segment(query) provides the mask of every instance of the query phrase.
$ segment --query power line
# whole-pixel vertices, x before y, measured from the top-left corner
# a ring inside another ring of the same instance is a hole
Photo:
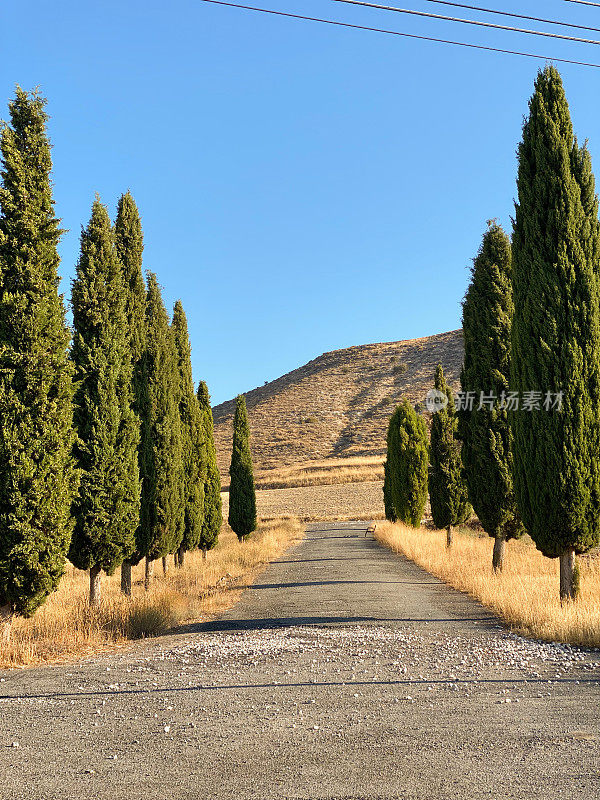
[[[409,15],[454,22],[464,24],[501,30],[562,40],[593,45],[600,45],[600,41],[569,36],[565,34],[546,32],[508,26],[469,19],[453,17],[415,10],[400,8],[393,6],[380,5],[375,3],[366,2],[366,0],[333,0],[336,2],[369,7]]]
[[[235,3],[224,0],[200,0],[202,2],[267,14],[294,19],[314,22],[354,29],[375,32],[412,39],[465,47],[473,49],[532,58],[594,68],[600,68],[600,64],[563,58],[554,58],[550,56],[530,53],[463,42],[378,28],[348,23],[324,18],[320,18]]]
[[[564,1],[583,5],[588,6],[596,7],[600,7],[600,3],[596,2],[592,2],[591,0],[566,0]]]
[[[464,4],[447,0],[425,0],[425,2],[430,2],[435,4],[455,7],[479,12],[486,13],[513,18],[529,20],[546,24],[596,32],[600,32],[600,28],[574,23],[555,20],[500,10]],[[596,4],[593,4],[600,6],[600,3]]]

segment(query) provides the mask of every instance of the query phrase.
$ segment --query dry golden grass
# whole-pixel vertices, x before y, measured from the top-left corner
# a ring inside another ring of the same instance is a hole
[[[260,470],[255,473],[255,484],[257,489],[276,489],[351,483],[360,483],[383,480],[383,456],[365,456],[345,459],[336,459],[317,461],[270,470]],[[223,485],[223,491],[228,491],[228,485]]]
[[[256,495],[258,513],[261,519],[272,519],[293,514],[303,521],[316,521],[369,520],[383,518],[383,508],[382,493],[383,481],[360,483],[349,483],[333,485],[320,485],[279,489],[265,489],[257,490]],[[228,493],[223,492],[221,496],[223,503],[223,513],[226,518],[228,511]]]
[[[488,537],[457,531],[450,552],[445,547],[446,532],[413,529],[401,524],[386,523],[379,524],[375,535],[381,543],[402,554],[458,590],[468,593],[497,614],[517,632],[541,639],[596,647],[600,646],[600,560],[596,558],[581,558],[581,594],[577,601],[561,606],[559,596],[558,560],[546,558],[527,540],[508,543],[505,568],[501,575],[494,575],[491,568],[492,540]]]
[[[171,565],[167,575],[163,577],[160,562],[156,563],[156,577],[150,592],[143,591],[143,565],[134,568],[133,598],[129,599],[120,595],[120,575],[102,578],[102,603],[98,609],[90,609],[87,603],[89,581],[87,573],[76,570],[69,565],[58,589],[30,620],[18,619],[14,620],[10,644],[0,646],[0,669],[66,660],[87,655],[132,639],[163,633],[182,622],[210,618],[234,604],[243,588],[249,584],[267,563],[279,557],[291,544],[302,536],[302,527],[296,518],[286,518],[261,523],[257,532],[242,545],[228,527],[224,526],[217,546],[204,562],[200,552],[188,553],[184,567],[178,570]]]

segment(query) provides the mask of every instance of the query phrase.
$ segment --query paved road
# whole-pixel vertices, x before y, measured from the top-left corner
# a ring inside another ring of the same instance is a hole
[[[365,525],[336,523],[309,526],[307,538],[266,570],[224,619],[71,666],[0,674],[0,799],[8,800],[196,798],[249,800],[279,798],[350,799],[525,798],[594,798],[600,796],[600,663],[576,650],[529,642],[507,634],[479,606],[363,536]]]

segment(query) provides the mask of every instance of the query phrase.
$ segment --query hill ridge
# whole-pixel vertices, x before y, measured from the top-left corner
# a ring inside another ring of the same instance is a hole
[[[246,393],[254,462],[256,469],[268,469],[322,459],[380,455],[385,451],[385,435],[389,416],[395,404],[405,397],[414,403],[423,400],[428,389],[432,386],[435,366],[441,362],[451,385],[457,387],[463,356],[462,329],[431,336],[405,340],[357,345],[325,352],[304,364]],[[214,406],[215,436],[220,469],[225,478],[229,464],[234,399]]]

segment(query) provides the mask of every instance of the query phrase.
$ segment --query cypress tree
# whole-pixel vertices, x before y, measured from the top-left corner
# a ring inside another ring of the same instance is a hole
[[[395,522],[397,521],[391,495],[390,472],[387,458],[384,464],[384,481],[383,488],[384,510],[386,519],[391,522]],[[389,429],[388,431],[388,437],[389,435]]]
[[[4,624],[4,636],[8,638],[13,614],[31,616],[60,582],[71,535],[70,505],[78,480],[71,453],[74,439],[72,420],[72,366],[68,357],[69,336],[62,296],[58,294],[58,243],[62,232],[55,214],[50,177],[52,165],[46,126],[45,100],[36,92],[29,93],[17,87],[15,99],[9,104],[10,123],[3,126],[0,137],[1,162],[0,211],[0,615]]]
[[[408,401],[404,400],[396,409],[390,421],[387,440],[387,465],[389,472],[389,481],[391,501],[397,519],[409,525],[420,527],[427,497],[428,469],[429,457],[428,450],[427,429],[423,418],[418,415]]]
[[[185,552],[193,550],[200,545],[204,512],[204,486],[206,479],[206,457],[205,434],[200,406],[195,393],[192,374],[191,351],[186,316],[181,302],[177,301],[174,307],[172,326],[176,349],[180,387],[179,391],[180,399],[179,404],[185,477],[184,529],[183,538],[176,555],[176,561],[179,566],[183,566]]]
[[[102,569],[110,575],[134,551],[140,506],[140,491],[138,462],[139,422],[132,408],[132,368],[125,312],[125,295],[121,265],[117,257],[112,226],[106,209],[96,198],[88,227],[81,234],[81,252],[72,289],[74,335],[72,357],[75,367],[74,417],[78,440],[74,449],[82,478],[73,506],[75,525],[68,558],[76,567],[90,571],[90,604],[95,605],[100,601],[100,577]]]
[[[256,529],[257,523],[255,490],[250,445],[250,437],[245,398],[242,394],[236,398],[236,407],[233,425],[233,446],[230,473],[229,511],[228,520],[231,528],[238,536],[241,542]]]
[[[447,396],[448,403],[433,414],[431,432],[429,490],[432,517],[436,528],[445,528],[447,532],[447,547],[452,545],[452,527],[468,520],[472,510],[467,495],[467,489],[462,473],[461,448],[457,435],[458,421],[453,396],[445,380],[441,364],[437,365],[435,376],[435,390]]]
[[[458,413],[464,470],[470,501],[484,529],[494,540],[492,564],[495,572],[503,568],[506,541],[521,535],[523,530],[516,506],[513,488],[511,434],[508,422],[507,401],[509,386],[511,324],[514,311],[511,278],[511,247],[509,238],[499,225],[490,220],[478,254],[473,263],[470,285],[463,302],[464,365],[461,375],[461,387],[465,396],[471,391],[475,403],[471,409],[465,403]]]
[[[519,512],[538,549],[546,556],[560,559],[560,595],[563,600],[575,597],[575,555],[597,545],[600,528],[600,429],[600,334],[598,298],[598,232],[597,209],[589,156],[574,139],[568,105],[559,73],[551,65],[538,74],[518,153],[518,187],[513,240],[513,290],[515,309],[511,339],[511,389],[521,393],[536,392],[549,406],[530,411],[522,409],[510,415],[514,438],[514,484]]]
[[[117,255],[122,265],[125,297],[125,313],[129,339],[129,346],[132,368],[132,407],[139,420],[140,415],[141,399],[143,395],[142,378],[142,358],[145,340],[145,302],[146,292],[142,270],[143,246],[143,235],[139,211],[129,190],[119,198],[114,231]],[[121,589],[125,595],[131,595],[131,559],[124,559],[121,569]]]
[[[142,362],[142,383],[144,390],[141,400],[141,433],[140,456],[142,486],[140,524],[136,553],[146,558],[146,572],[145,587],[148,588],[152,577],[154,560],[165,557],[178,549],[183,537],[182,513],[183,501],[183,460],[178,402],[178,390],[173,338],[156,275],[148,272],[147,279],[146,318],[146,342]]]
[[[217,544],[222,521],[221,479],[217,463],[214,435],[214,425],[209,393],[205,382],[201,381],[198,388],[197,396],[202,419],[206,446],[206,474],[204,486],[204,509],[201,535],[199,545],[204,555]]]
[[[178,349],[175,336],[175,331],[171,323],[169,327],[169,335],[168,340],[171,356],[171,379],[170,383],[176,414],[177,429],[179,433],[180,455],[178,466],[174,471],[172,476],[173,480],[174,520],[175,543],[169,553],[173,555],[176,564],[178,559],[178,555],[184,535],[185,529],[186,497],[186,453],[187,445],[186,441],[187,429],[182,420],[181,413],[181,408],[183,400],[182,389],[182,383],[180,375]],[[168,557],[163,556],[162,561],[165,576],[168,570]],[[187,319],[186,321],[186,336],[187,334]]]

